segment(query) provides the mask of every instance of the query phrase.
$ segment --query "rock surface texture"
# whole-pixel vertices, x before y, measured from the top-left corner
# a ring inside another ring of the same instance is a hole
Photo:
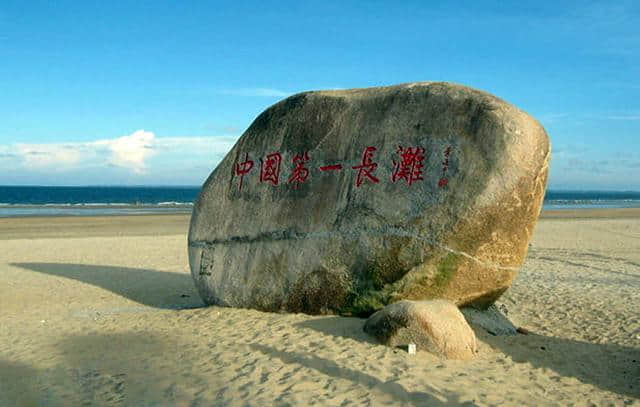
[[[550,154],[549,139],[540,124],[524,112],[487,93],[448,83],[414,83],[388,87],[299,93],[280,102],[260,114],[205,182],[193,210],[189,234],[189,261],[196,286],[205,303],[270,311],[367,315],[398,300],[448,299],[458,305],[489,306],[510,286],[524,258],[544,197]]]
[[[365,323],[364,330],[384,344],[391,347],[404,346],[414,342],[418,350],[426,351],[447,359],[458,359],[465,360],[473,358],[477,348],[475,334],[456,305],[448,300],[414,301],[404,300],[387,306],[373,314]]]

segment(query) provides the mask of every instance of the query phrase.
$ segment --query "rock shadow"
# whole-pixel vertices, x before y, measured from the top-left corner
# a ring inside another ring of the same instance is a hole
[[[39,401],[38,370],[21,363],[11,362],[4,360],[0,360],[0,406],[34,406],[39,405]]]
[[[296,327],[314,330],[324,334],[340,337],[350,338],[360,342],[365,342],[373,344],[379,344],[376,340],[363,331],[363,327],[366,321],[366,319],[352,317],[330,316],[323,317],[306,320],[295,324]]]
[[[177,381],[175,367],[180,361],[177,344],[163,337],[147,332],[106,334],[72,335],[53,345],[51,349],[52,359],[57,362],[49,368],[36,368],[21,364],[0,360],[0,405],[71,405],[75,406],[114,405],[177,405],[192,395]],[[207,383],[206,379],[192,372],[189,378],[193,383]],[[212,405],[214,400],[201,399],[204,405]],[[224,383],[208,381],[211,385],[218,386]]]
[[[429,393],[423,392],[409,392],[399,383],[394,380],[383,381],[371,375],[355,370],[343,367],[331,360],[320,358],[312,354],[306,354],[294,352],[284,352],[264,345],[256,344],[251,344],[250,347],[266,355],[274,357],[279,359],[286,364],[297,364],[317,371],[331,377],[348,380],[352,382],[363,386],[371,390],[375,390],[390,395],[396,402],[403,403],[407,403],[418,406],[440,406],[461,405],[455,394],[431,388],[428,389]],[[445,402],[440,400],[445,398]]]
[[[534,333],[526,335],[495,335],[476,324],[470,324],[479,339],[498,351],[508,356],[516,363],[529,363],[536,368],[549,368],[564,377],[572,377],[584,383],[625,396],[640,398],[640,348],[627,347],[615,344],[598,344],[576,340],[541,335]],[[325,334],[349,338],[377,345],[376,341],[362,330],[365,319],[332,316],[304,321],[294,324],[298,327],[312,329]],[[309,356],[293,356],[294,359],[305,359],[309,360]],[[509,320],[503,316],[504,321],[508,321],[510,326],[513,326]]]
[[[33,271],[75,280],[96,286],[107,290],[139,303],[152,307],[164,309],[186,309],[203,307],[204,305],[196,290],[190,274],[184,274],[146,269],[111,266],[64,263],[12,263],[9,265]]]
[[[550,369],[564,377],[573,377],[581,382],[593,385],[603,390],[610,391],[621,395],[640,398],[640,348],[627,347],[615,344],[598,344],[576,340],[548,336],[531,333],[527,335],[505,336],[493,336],[480,327],[472,325],[478,339],[488,344],[493,348],[507,355],[516,363],[530,363],[533,367]]]

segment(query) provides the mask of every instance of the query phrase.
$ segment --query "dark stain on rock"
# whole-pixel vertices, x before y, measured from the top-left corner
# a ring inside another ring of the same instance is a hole
[[[344,304],[346,295],[346,288],[341,276],[331,272],[325,268],[319,268],[309,273],[302,274],[298,280],[294,283],[289,293],[285,308],[291,312],[300,312],[314,315],[335,313]]]
[[[391,245],[371,260],[364,260],[352,268],[352,274],[356,276],[349,289],[345,305],[339,309],[341,314],[362,317],[367,317],[388,304],[395,284],[407,273],[408,269],[399,259],[399,252],[408,238],[390,238]]]

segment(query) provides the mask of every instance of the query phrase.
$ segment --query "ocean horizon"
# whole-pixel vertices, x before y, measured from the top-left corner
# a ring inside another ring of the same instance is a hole
[[[80,216],[125,215],[178,213],[190,213],[201,187],[188,185],[179,186],[21,186],[0,186],[0,217],[45,216]],[[591,209],[640,208],[640,191],[580,190],[547,189],[542,210]]]

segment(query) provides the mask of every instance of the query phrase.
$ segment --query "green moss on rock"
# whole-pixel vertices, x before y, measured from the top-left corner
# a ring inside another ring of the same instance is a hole
[[[453,253],[449,253],[440,262],[437,267],[437,273],[434,279],[434,286],[439,289],[444,289],[453,277],[454,273],[456,272],[459,261],[459,255]]]
[[[339,313],[343,315],[350,315],[362,317],[366,317],[387,305],[390,300],[390,294],[393,290],[393,285],[389,281],[396,281],[406,272],[397,260],[397,250],[395,250],[383,257],[379,257],[368,263],[364,266],[359,274],[359,278],[351,285],[345,306],[340,309]]]
[[[388,304],[389,296],[385,291],[378,291],[373,289],[357,295],[355,295],[351,298],[351,302],[346,306],[340,309],[339,312],[342,315],[348,315],[360,317],[368,317],[376,311],[383,308]]]

